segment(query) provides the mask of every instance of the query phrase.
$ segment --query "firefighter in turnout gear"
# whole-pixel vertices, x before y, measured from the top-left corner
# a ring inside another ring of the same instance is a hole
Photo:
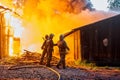
[[[52,59],[52,54],[54,45],[55,45],[53,41],[54,34],[50,34],[49,37],[48,45],[47,50],[48,54],[47,58],[47,62],[46,66],[50,67],[51,66],[50,63]]]
[[[68,48],[67,44],[64,39],[64,35],[60,35],[59,40],[57,43],[57,47],[58,45],[60,55],[60,59],[56,67],[57,67],[58,69],[61,64],[63,65],[63,69],[67,68],[65,66],[65,62],[66,50],[69,50],[69,46]]]
[[[43,48],[43,50],[40,60],[40,64],[43,64],[44,56],[46,55],[47,57],[47,46],[48,48],[47,41],[49,40],[49,36],[47,35],[45,35],[45,39],[43,44],[41,48],[42,50]]]

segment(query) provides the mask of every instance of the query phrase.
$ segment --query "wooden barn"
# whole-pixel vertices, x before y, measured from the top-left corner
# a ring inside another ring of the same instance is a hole
[[[19,18],[17,17],[21,18],[21,16],[9,8],[6,7],[2,5],[0,5],[0,59],[5,58],[10,56],[19,55],[21,46],[20,45],[20,38],[19,37],[15,37],[14,35],[15,31],[14,27],[17,27],[17,25],[13,26],[12,23],[12,21],[15,21],[12,19],[17,18]]]
[[[118,16],[114,16],[97,22],[91,24],[76,28],[71,31],[67,33],[65,33],[65,38],[69,46],[71,46],[73,47],[70,47],[71,51],[71,56],[74,56],[75,61],[76,60],[80,59],[82,61],[86,60],[86,61],[90,62],[94,62],[98,65],[114,65],[118,66],[119,65],[120,67],[120,15],[116,15]]]
[[[6,34],[6,29],[5,31],[6,28],[5,23],[4,14],[2,13],[0,13],[0,59],[4,57],[8,56],[8,46],[9,48],[8,44],[9,46],[8,41],[8,36]]]

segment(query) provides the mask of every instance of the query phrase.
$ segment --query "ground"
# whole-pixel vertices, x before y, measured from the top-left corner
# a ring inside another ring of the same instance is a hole
[[[59,59],[54,57],[53,58],[51,64],[52,64],[51,68],[54,69],[52,70],[48,69],[49,68],[44,67],[46,62],[46,58],[43,65],[39,65],[39,61],[40,55],[36,54],[35,57],[33,54],[29,54],[29,56],[27,55],[23,55],[22,57],[18,58],[18,57],[3,59],[0,60],[0,80],[58,80],[59,77],[54,71],[53,70],[54,70],[58,73],[60,74],[60,78],[59,80],[120,80],[120,67],[112,67],[106,66],[102,67],[94,66],[88,66],[81,64],[83,65],[76,65],[74,61],[71,61],[67,62],[67,67],[66,69],[62,69],[62,67],[59,69],[57,69],[55,65],[56,65]],[[31,55],[33,56],[30,56]]]

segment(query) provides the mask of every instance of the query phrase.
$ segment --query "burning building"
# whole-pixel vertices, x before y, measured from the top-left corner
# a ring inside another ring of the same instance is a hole
[[[66,39],[68,43],[69,44],[73,46],[72,48],[72,52],[74,53],[73,55],[75,60],[80,59],[82,61],[86,60],[86,61],[90,62],[94,62],[98,65],[118,65],[120,66],[120,36],[119,37],[120,31],[119,32],[120,26],[119,28],[120,24],[120,15],[116,15],[118,16],[114,16],[106,19],[101,20],[97,22],[76,28],[69,32],[64,35],[66,35]],[[72,41],[69,41],[70,40]]]
[[[0,16],[0,58],[4,58],[10,56],[16,56],[17,54],[17,57],[20,53],[20,45],[21,47],[20,42],[20,37],[21,31],[22,29],[20,24],[21,24],[18,16],[17,13],[16,13],[10,9],[0,5],[0,11],[1,9]]]
[[[12,13],[6,12],[6,14],[1,14],[5,16],[5,21],[4,19],[1,15],[1,24],[1,28],[2,32],[0,32],[1,36],[0,37],[1,41],[0,44],[1,54],[5,54],[14,55],[14,54],[19,55],[19,53],[21,49],[21,42],[23,48],[31,51],[36,50],[34,51],[39,51],[40,49],[41,44],[43,41],[42,36],[44,36],[46,34],[54,33],[55,35],[54,42],[58,41],[58,38],[57,38],[60,34],[77,27],[77,26],[81,26],[92,23],[111,16],[111,13],[109,16],[109,13],[100,11],[95,11],[92,7],[92,3],[91,5],[90,0],[47,0],[8,0],[8,2],[5,0],[0,1],[2,2],[6,5],[10,7],[5,9],[7,9],[11,12],[13,13],[13,11],[17,11],[22,14],[22,22],[24,23],[21,23],[21,20],[17,17],[15,17],[15,16],[19,16],[14,12],[14,16],[14,18]],[[70,55],[68,54],[71,60],[72,59],[76,59],[80,58],[82,59],[84,57],[81,57],[81,45],[76,45],[79,44],[80,44],[80,40],[81,40],[79,35],[81,34],[79,28],[77,31],[76,29],[73,33],[75,32],[74,39],[72,38],[74,37],[66,38],[67,40],[68,38],[68,43],[70,47]],[[24,24],[24,30],[22,33],[22,25],[20,24]],[[8,8],[14,8],[11,10]],[[21,33],[25,35],[23,35],[21,37]],[[5,49],[5,51],[1,51],[4,49]],[[4,46],[2,45],[4,42]],[[10,5],[7,4],[10,3]],[[14,1],[14,6],[13,4]],[[97,14],[99,13],[100,15]],[[5,38],[7,37],[8,39]]]
[[[0,58],[5,57],[3,56],[7,56],[7,54],[6,53],[8,52],[7,45],[8,47],[6,37],[8,36],[5,36],[5,24],[4,15],[0,13]]]

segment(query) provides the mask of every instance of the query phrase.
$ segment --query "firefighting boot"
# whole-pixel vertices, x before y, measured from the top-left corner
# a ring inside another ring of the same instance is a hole
[[[60,69],[58,64],[56,67],[56,68]]]
[[[66,69],[65,65],[64,67],[63,65],[63,69]]]

